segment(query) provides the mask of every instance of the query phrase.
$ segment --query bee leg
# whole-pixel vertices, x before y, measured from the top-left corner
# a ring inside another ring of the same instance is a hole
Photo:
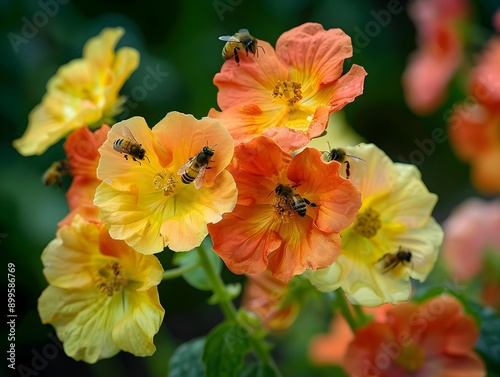
[[[237,47],[235,47],[233,52],[234,54],[235,60],[238,64],[239,66],[239,63],[240,59],[238,54],[239,48]]]
[[[141,162],[136,159],[135,157],[131,157],[133,158],[133,161],[138,162],[140,166],[142,166]]]
[[[346,167],[346,176],[349,180],[350,172],[350,165],[349,161],[345,161]]]
[[[316,207],[320,205],[309,201],[308,199],[304,198],[303,197],[304,202],[308,205],[312,207]]]
[[[128,155],[126,154],[125,153],[124,157],[127,161],[128,159]]]

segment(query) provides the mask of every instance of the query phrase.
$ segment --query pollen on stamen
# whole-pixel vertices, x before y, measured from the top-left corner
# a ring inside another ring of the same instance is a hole
[[[359,213],[356,218],[355,222],[353,226],[353,230],[358,234],[367,238],[371,238],[375,236],[382,225],[380,218],[380,214],[376,211],[368,207],[365,211]]]
[[[292,106],[296,103],[302,99],[301,84],[296,82],[292,80],[288,80],[284,81],[278,80],[276,85],[273,90],[272,94],[273,100],[280,99],[284,100],[288,105]]]
[[[111,297],[113,293],[121,291],[122,288],[127,285],[128,281],[124,275],[121,265],[116,261],[114,262],[109,262],[103,267],[98,270],[97,275],[96,287],[104,294]]]
[[[273,208],[273,212],[274,218],[280,222],[285,223],[289,223],[290,219],[294,217],[295,211],[293,208],[284,196],[276,196],[271,200],[270,204]]]
[[[169,172],[163,169],[154,176],[153,185],[154,183],[155,190],[163,190],[165,196],[170,196],[174,191],[177,181],[174,174]]]

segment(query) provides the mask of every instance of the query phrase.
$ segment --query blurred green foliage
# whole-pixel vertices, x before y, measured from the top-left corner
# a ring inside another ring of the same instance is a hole
[[[140,66],[123,88],[122,93],[129,96],[128,116],[141,115],[151,127],[168,112],[174,110],[202,117],[213,107],[217,108],[217,89],[211,82],[223,63],[221,52],[223,45],[218,36],[232,34],[241,28],[248,28],[252,34],[273,44],[284,31],[308,21],[320,22],[325,29],[339,27],[353,38],[356,52],[346,63],[346,68],[355,63],[363,66],[368,73],[363,94],[345,108],[346,121],[368,141],[376,144],[395,160],[407,159],[416,148],[415,140],[429,139],[433,130],[446,128],[443,116],[455,101],[465,98],[458,79],[452,85],[448,101],[431,116],[421,117],[412,113],[405,104],[400,80],[410,52],[415,49],[415,29],[405,11],[393,15],[388,23],[366,43],[356,43],[357,34],[374,18],[374,13],[387,8],[388,1],[378,0],[306,0],[282,1],[278,0],[120,1],[58,1],[2,0],[0,4],[1,51],[0,114],[1,118],[0,159],[0,247],[4,266],[9,262],[16,264],[16,293],[17,297],[16,348],[17,363],[23,364],[37,372],[36,376],[166,376],[169,357],[178,344],[208,333],[222,318],[218,308],[207,304],[210,293],[195,290],[180,279],[162,282],[159,295],[166,311],[164,324],[155,339],[158,350],[152,358],[144,359],[122,354],[91,366],[71,360],[61,351],[45,365],[33,363],[35,355],[52,343],[53,328],[41,324],[36,309],[37,298],[46,285],[40,259],[41,252],[54,235],[58,223],[68,211],[64,193],[70,183],[66,180],[62,189],[44,186],[39,178],[53,161],[64,157],[62,142],[50,148],[43,156],[23,157],[12,148],[12,140],[21,136],[27,125],[27,114],[42,98],[48,80],[62,64],[81,56],[83,43],[107,26],[123,26],[127,32],[118,46],[134,46],[141,54]],[[434,215],[441,222],[454,206],[468,196],[479,195],[470,185],[467,166],[457,160],[447,141],[436,145],[434,150],[419,166],[428,189],[440,196]],[[287,376],[331,376],[340,371],[334,368],[314,368],[307,360],[307,345],[312,335],[327,328],[326,314],[314,305],[309,311],[301,314],[297,325],[290,334],[277,339],[276,355]],[[490,19],[497,0],[474,1],[474,20],[477,24],[479,46],[491,32]],[[13,33],[20,35],[27,22],[32,22],[48,3],[57,4],[57,9],[47,16],[27,42],[14,46],[11,42]],[[141,99],[131,96],[151,69],[169,73],[157,87]],[[163,253],[158,256],[165,268],[172,268],[171,255]],[[224,269],[223,276],[227,283],[242,281],[242,277],[235,276]]]

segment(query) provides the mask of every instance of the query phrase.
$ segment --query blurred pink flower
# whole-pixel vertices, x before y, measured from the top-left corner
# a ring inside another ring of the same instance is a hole
[[[445,234],[442,255],[451,275],[455,279],[459,281],[466,281],[471,279],[483,271],[484,268],[485,250],[492,250],[496,251],[500,254],[500,200],[488,201],[476,198],[472,198],[467,200],[455,209],[443,225]]]
[[[500,33],[500,8],[498,8],[496,12],[494,14],[492,20],[493,25],[496,31]]]
[[[409,15],[415,24],[417,31],[417,50],[410,56],[408,65],[403,75],[403,85],[407,104],[414,112],[422,114],[432,113],[444,100],[447,86],[461,62],[463,53],[463,42],[459,32],[460,26],[467,18],[469,13],[469,6],[467,0],[418,0],[409,5]]]
[[[471,73],[469,92],[473,100],[472,104],[468,102],[457,106],[452,113],[448,127],[451,145],[459,158],[471,164],[471,174],[472,182],[477,189],[486,194],[500,193],[500,172],[498,168],[500,161],[500,37],[493,37],[489,42],[479,60],[478,64]]]

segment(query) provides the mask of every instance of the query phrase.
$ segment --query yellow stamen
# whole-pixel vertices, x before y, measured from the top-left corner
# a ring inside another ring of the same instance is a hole
[[[97,275],[96,287],[103,293],[108,296],[112,296],[114,292],[119,292],[123,287],[127,285],[128,281],[124,275],[121,265],[117,261],[113,262],[109,262],[103,267],[99,269]]]
[[[374,237],[377,233],[378,229],[380,229],[382,225],[380,218],[380,214],[371,208],[367,208],[364,212],[360,212],[357,216],[353,228],[354,232],[358,234],[367,238]]]
[[[270,205],[273,207],[274,218],[280,222],[284,223],[288,223],[293,216],[295,215],[295,211],[292,205],[290,205],[289,200],[285,196],[281,195],[276,195],[271,201]]]
[[[277,99],[277,98],[282,100],[288,105],[292,106],[296,103],[302,99],[301,84],[291,80],[284,81],[278,80],[276,85],[272,93],[273,101]]]
[[[420,369],[423,365],[425,361],[425,353],[423,349],[419,346],[415,344],[409,344],[411,345],[404,346],[399,356],[395,359],[395,363],[399,365],[409,372],[414,372]]]
[[[154,177],[153,183],[156,190],[163,190],[165,196],[170,196],[174,191],[177,181],[174,174],[169,172],[163,169],[158,173]],[[168,176],[167,180],[165,178]]]

